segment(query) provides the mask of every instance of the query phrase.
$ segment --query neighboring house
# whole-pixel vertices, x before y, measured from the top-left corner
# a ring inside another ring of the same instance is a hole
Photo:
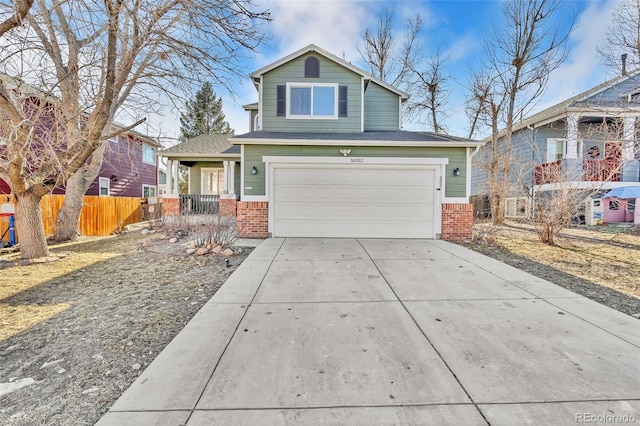
[[[167,158],[167,182],[173,182],[167,187],[166,194],[179,194],[178,164],[189,168],[188,180],[188,195],[218,195],[227,194],[233,196],[240,193],[240,147],[234,146],[229,141],[229,135],[201,135],[158,152],[158,155]]]
[[[472,216],[469,202],[471,155],[481,143],[437,133],[402,131],[402,107],[409,95],[313,44],[250,74],[258,95],[258,102],[243,106],[249,112],[250,132],[229,138],[237,147],[241,166],[238,192],[241,200],[237,204],[238,228],[241,235],[257,237],[350,237],[467,239],[471,237]]]
[[[104,196],[143,197],[152,197],[157,195],[157,178],[156,151],[161,145],[150,138],[132,130],[126,130],[120,135],[109,140],[104,153],[104,160],[99,174],[85,195]],[[62,131],[62,120],[56,110],[58,100],[41,92],[36,88],[19,80],[0,73],[0,77],[8,87],[19,87],[20,93],[24,94],[25,105],[39,105],[45,101],[45,107],[35,120],[34,131],[37,135],[35,143],[43,143],[48,144],[52,138],[59,138]],[[8,194],[12,192],[9,184],[0,178],[0,194]],[[122,130],[124,126],[112,125],[112,133]],[[52,193],[59,194],[64,194],[64,188],[55,188]],[[41,162],[48,159],[36,159]]]
[[[505,216],[523,216],[528,214],[528,200],[535,196],[568,187],[593,191],[605,191],[617,187],[640,186],[639,151],[638,137],[640,126],[640,69],[630,73],[610,80],[518,122],[514,125],[511,147],[511,186],[505,204]],[[482,165],[492,153],[486,144],[474,158],[472,185],[472,194],[488,194],[488,173]],[[490,142],[489,137],[482,142]]]
[[[150,197],[158,196],[157,187],[157,171],[156,150],[162,146],[150,138],[133,131],[129,131],[109,140],[109,145],[105,151],[102,167],[99,175],[84,195],[95,196]]]
[[[156,149],[160,146],[156,142],[149,138],[131,131],[109,140],[109,145],[105,150],[102,168],[98,176],[84,195],[93,196],[151,197],[157,196],[157,178]],[[11,189],[5,181],[0,178],[0,194],[11,194]],[[55,188],[53,194],[64,194],[64,188]]]

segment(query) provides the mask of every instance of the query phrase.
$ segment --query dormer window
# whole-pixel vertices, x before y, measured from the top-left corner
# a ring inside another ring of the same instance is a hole
[[[305,64],[304,68],[305,78],[319,78],[319,67],[320,67],[318,58],[313,56],[309,56],[305,61],[304,65]]]

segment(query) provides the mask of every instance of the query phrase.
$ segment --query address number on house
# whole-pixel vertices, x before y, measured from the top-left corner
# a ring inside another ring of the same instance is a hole
[[[352,157],[354,158],[350,158],[350,162],[353,163],[364,163],[364,158]]]

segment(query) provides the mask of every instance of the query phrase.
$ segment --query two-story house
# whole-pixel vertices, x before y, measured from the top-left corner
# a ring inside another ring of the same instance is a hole
[[[510,152],[512,178],[505,205],[505,216],[523,216],[528,214],[528,201],[539,195],[568,188],[572,190],[584,190],[585,194],[601,195],[614,188],[640,186],[639,146],[638,137],[640,126],[640,69],[612,79],[520,121],[514,125]],[[485,145],[474,158],[472,185],[472,194],[488,194],[488,174],[482,163],[490,156],[489,148]],[[482,142],[489,142],[489,137]]]
[[[252,73],[251,78],[258,93],[258,102],[244,107],[250,114],[251,132],[230,138],[231,143],[240,147],[240,193],[237,205],[238,227],[241,235],[257,237],[366,237],[471,239],[472,214],[469,202],[471,156],[481,143],[447,135],[403,130],[402,108],[409,95],[369,74],[348,62],[314,45],[310,45]],[[222,197],[221,202],[236,202],[234,197]]]

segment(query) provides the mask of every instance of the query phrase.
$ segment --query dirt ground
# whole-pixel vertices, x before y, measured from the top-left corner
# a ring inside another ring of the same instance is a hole
[[[503,226],[495,227],[488,223],[476,224],[474,233],[476,237],[470,248],[514,266],[603,304],[635,317],[640,317],[640,227],[608,225],[593,227],[574,227],[563,230],[556,242],[557,246],[548,246],[540,243],[532,225],[523,222],[507,221]]]
[[[225,256],[186,254],[188,235],[175,242],[160,233],[142,235],[139,231],[115,237],[87,239],[81,242],[52,247],[51,252],[59,260],[17,267],[17,254],[0,255],[0,379],[0,425],[93,425],[211,296],[252,250],[246,247],[229,258],[232,266],[226,267]],[[640,313],[640,229],[613,227],[567,229],[554,248],[540,244],[531,226],[524,223],[510,222],[498,228],[482,223],[476,229],[477,239],[470,247],[626,313],[638,317]]]
[[[17,255],[0,255],[2,281],[0,288],[0,425],[93,425],[214,293],[250,252],[251,248],[236,248],[234,255],[228,257],[231,266],[226,267],[225,256],[186,254],[185,239],[173,242],[159,233],[142,235],[139,231],[115,237],[85,239],[81,242],[52,247],[51,254],[64,256],[56,261],[25,266],[13,266]],[[7,391],[24,384],[28,386],[12,392]]]

